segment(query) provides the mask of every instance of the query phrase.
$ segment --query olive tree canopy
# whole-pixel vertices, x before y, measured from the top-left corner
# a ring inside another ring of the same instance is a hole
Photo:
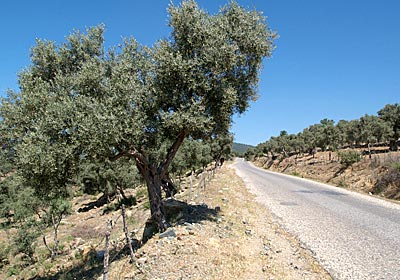
[[[259,12],[246,10],[234,2],[230,2],[215,15],[211,15],[198,7],[195,1],[189,0],[178,6],[169,5],[169,24],[172,30],[171,37],[157,42],[152,48],[142,46],[132,38],[124,40],[122,45],[108,50],[104,49],[104,25],[88,29],[86,33],[74,32],[60,45],[50,41],[38,40],[31,54],[32,64],[19,75],[20,92],[11,93],[1,103],[1,124],[2,142],[15,151],[15,160],[20,173],[43,195],[60,195],[68,184],[81,161],[90,158],[100,161],[113,161],[123,157],[130,157],[147,183],[153,221],[161,231],[167,227],[161,199],[161,180],[165,175],[179,147],[185,138],[204,139],[228,133],[233,113],[242,113],[247,109],[251,100],[255,100],[259,73],[263,58],[270,56],[273,49],[274,33],[268,28],[266,20]],[[169,144],[169,149],[161,151],[160,146]]]

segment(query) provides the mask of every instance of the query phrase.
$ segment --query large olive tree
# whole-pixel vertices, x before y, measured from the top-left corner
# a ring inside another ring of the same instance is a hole
[[[38,40],[31,54],[32,64],[19,75],[20,92],[13,93],[1,103],[1,132],[8,144],[12,145],[19,171],[42,195],[61,196],[81,162],[91,158],[97,161],[113,161],[125,157],[131,158],[146,182],[150,201],[151,218],[160,231],[166,230],[167,225],[163,208],[160,185],[175,155],[185,138],[203,139],[227,133],[233,113],[242,113],[247,109],[251,100],[255,100],[259,72],[263,58],[271,56],[274,36],[261,13],[244,9],[234,2],[230,2],[215,15],[211,15],[198,7],[195,1],[190,0],[169,8],[169,22],[172,32],[168,39],[161,40],[151,48],[141,46],[133,39],[126,39],[121,46],[105,50],[103,44],[104,26],[87,29],[87,34],[76,32],[67,37],[66,43],[58,46],[53,42]],[[169,149],[159,149],[167,143]]]

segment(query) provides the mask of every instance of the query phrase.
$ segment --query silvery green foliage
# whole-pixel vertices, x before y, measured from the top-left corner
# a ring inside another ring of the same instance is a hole
[[[211,15],[199,8],[195,1],[188,0],[177,6],[169,6],[169,24],[173,30],[170,38],[160,41],[151,48],[139,45],[133,38],[125,39],[120,46],[104,50],[104,26],[91,27],[85,34],[77,31],[68,36],[65,43],[58,45],[54,42],[41,40],[32,48],[31,65],[19,75],[20,92],[11,93],[3,102],[0,110],[2,142],[13,148],[19,172],[38,193],[49,198],[66,195],[67,188],[83,160],[106,161],[125,156],[132,157],[147,183],[152,176],[163,177],[184,138],[199,139],[224,134],[228,131],[233,113],[242,113],[247,109],[251,100],[255,100],[259,73],[263,58],[271,56],[274,35],[268,27],[265,18],[258,12],[245,10],[234,2],[222,8],[218,14]],[[161,148],[166,143],[171,146],[167,149]]]
[[[366,114],[360,118],[359,123],[360,138],[363,143],[371,144],[372,143],[382,142],[393,137],[393,131],[388,122],[386,122],[377,116],[371,115]]]

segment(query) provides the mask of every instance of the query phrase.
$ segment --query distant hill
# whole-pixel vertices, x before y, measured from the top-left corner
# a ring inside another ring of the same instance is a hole
[[[249,148],[256,148],[253,146],[245,144],[237,143],[234,142],[233,145],[232,150],[236,153],[240,154],[244,154]]]

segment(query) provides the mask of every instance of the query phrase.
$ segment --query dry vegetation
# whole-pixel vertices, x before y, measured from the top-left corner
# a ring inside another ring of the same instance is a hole
[[[327,279],[331,278],[313,258],[311,253],[302,247],[296,239],[274,222],[270,213],[256,202],[254,195],[250,194],[242,182],[228,166],[224,166],[215,176],[210,178],[204,189],[204,183],[198,184],[203,174],[197,178],[191,188],[188,180],[180,185],[182,190],[176,197],[181,211],[175,212],[171,215],[172,227],[163,235],[157,234],[136,251],[136,265],[129,263],[129,254],[124,248],[124,238],[120,215],[120,211],[104,211],[113,207],[109,205],[83,212],[76,211],[97,198],[92,196],[84,196],[75,199],[73,207],[74,213],[66,218],[60,227],[60,237],[63,254],[53,261],[49,259],[44,246],[38,246],[35,255],[38,263],[24,268],[15,266],[16,260],[10,259],[10,264],[5,264],[0,274],[0,279],[102,279],[105,228],[108,218],[114,222],[111,234],[111,259],[109,279]],[[129,228],[135,238],[134,243],[141,239],[144,223],[149,214],[147,201],[141,198],[137,205],[132,206],[127,210]],[[4,241],[13,231],[3,231],[0,238]],[[132,189],[130,195],[136,194]]]

